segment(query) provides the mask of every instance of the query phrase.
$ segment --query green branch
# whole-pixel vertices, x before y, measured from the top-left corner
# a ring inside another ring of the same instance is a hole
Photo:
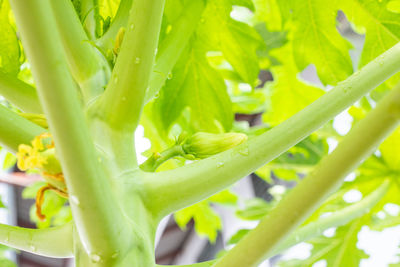
[[[297,226],[333,192],[340,186],[345,176],[352,171],[375,150],[378,146],[396,127],[400,121],[400,84],[381,100],[375,109],[370,112],[366,117],[355,125],[350,132],[346,135],[333,152],[321,160],[312,173],[302,181],[280,201],[276,207],[268,213],[266,217],[262,219],[258,226],[247,235],[231,250],[220,259],[214,267],[255,266],[267,257]]]
[[[97,0],[82,0],[81,3],[81,15],[83,18],[83,25],[86,31],[90,38],[90,39],[95,40],[96,38],[96,31],[98,26],[99,6],[99,1]]]
[[[161,214],[166,214],[197,202],[223,189],[272,160],[302,140],[378,85],[400,70],[400,44],[397,44],[344,81],[331,90],[307,107],[279,125],[263,134],[252,139],[247,142],[227,151],[211,157],[176,169],[155,174],[145,173],[143,181],[149,195],[149,206]]]
[[[158,92],[165,82],[169,74],[172,70],[195,30],[202,15],[205,5],[203,0],[194,0],[187,4],[182,15],[171,26],[171,30],[160,45],[157,55],[156,62],[149,84],[148,91],[146,92],[145,103],[149,102]]]
[[[31,229],[0,224],[0,243],[13,248],[48,257],[61,258],[71,257],[73,254],[73,224],[70,222],[62,226],[43,229]]]
[[[67,59],[72,75],[79,84],[82,90],[83,97],[87,101],[99,95],[104,91],[104,87],[108,81],[109,75],[108,64],[105,59],[101,57],[99,53],[94,46],[90,43],[72,3],[70,0],[60,0],[56,1],[51,1],[52,8],[55,16],[58,28],[64,48],[66,52]]]
[[[11,2],[18,28],[23,37],[22,42],[32,67],[33,76],[37,84],[40,99],[48,121],[66,181],[70,198],[70,203],[75,224],[80,237],[88,254],[95,253],[100,257],[109,258],[117,251],[121,252],[127,250],[131,235],[125,224],[125,220],[113,194],[109,180],[103,167],[98,160],[98,156],[92,143],[86,123],[86,119],[79,101],[75,84],[69,72],[64,58],[61,41],[57,33],[54,18],[48,15],[51,11],[50,0],[35,1],[15,0]]]
[[[109,28],[105,34],[100,38],[96,41],[96,44],[106,53],[113,50],[114,44],[118,33],[120,29],[120,28],[125,27],[127,26],[129,17],[129,10],[131,10],[133,0],[121,0],[121,1],[114,19],[113,20]]]
[[[0,94],[14,105],[20,109],[26,112],[33,113],[42,113],[42,111],[35,88],[12,76],[7,74],[0,70]]]
[[[333,227],[338,227],[346,224],[370,211],[382,198],[388,191],[390,186],[390,180],[385,180],[377,189],[358,202],[333,213],[326,217],[321,218],[302,227],[293,232],[290,236],[277,246],[268,256],[272,256],[282,252],[287,249],[301,242],[304,242],[323,233],[323,231]]]
[[[20,144],[30,144],[34,137],[46,131],[46,130],[13,112],[7,108],[0,104],[0,144],[6,148],[9,152],[16,153]]]
[[[171,159],[178,156],[185,156],[185,153],[180,145],[175,145],[160,153],[155,153],[150,157],[143,163],[140,166],[141,169],[148,172],[155,172],[159,166],[170,159]]]
[[[164,0],[138,0],[133,3],[128,24],[122,45],[113,71],[111,80],[99,103],[99,110],[96,114],[106,121],[107,121],[112,128],[123,131],[133,133],[138,123],[143,106],[145,93],[148,86],[149,79],[153,66],[158,40],[160,30],[164,4]]]

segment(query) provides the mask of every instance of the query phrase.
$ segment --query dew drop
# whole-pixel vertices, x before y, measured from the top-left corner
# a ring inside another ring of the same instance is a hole
[[[172,79],[173,75],[170,71],[167,76],[167,77],[169,80]]]
[[[218,162],[217,165],[218,168],[220,168],[224,166],[224,163],[222,162]]]
[[[141,60],[139,57],[136,57],[135,62],[135,64],[139,64]]]
[[[248,146],[246,146],[244,147],[239,150],[239,154],[246,156],[250,155],[249,154],[249,151]]]
[[[131,23],[130,28],[132,30],[135,28],[133,23],[132,25]]]
[[[37,250],[36,246],[32,245],[30,245],[30,249],[33,253],[34,252]]]
[[[160,94],[158,93],[156,94],[155,94],[154,98],[159,98]]]
[[[96,263],[100,262],[101,258],[99,255],[95,254],[91,254],[90,257],[92,261],[92,262]]]
[[[154,54],[155,55],[157,55],[158,51],[158,48],[156,48]]]
[[[115,84],[118,83],[118,77],[116,77],[115,76],[114,81]]]
[[[117,252],[115,253],[111,256],[113,259],[114,259],[118,257],[119,255],[119,253]]]
[[[74,195],[70,195],[70,198],[71,202],[72,202],[76,205],[78,206],[80,203],[79,199]]]

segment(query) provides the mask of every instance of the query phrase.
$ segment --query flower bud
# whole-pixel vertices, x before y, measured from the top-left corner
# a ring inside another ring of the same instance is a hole
[[[187,139],[183,142],[182,148],[186,154],[190,157],[198,158],[202,159],[219,153],[225,151],[238,145],[246,141],[248,137],[244,134],[240,133],[231,133],[215,134],[202,132],[198,132]]]

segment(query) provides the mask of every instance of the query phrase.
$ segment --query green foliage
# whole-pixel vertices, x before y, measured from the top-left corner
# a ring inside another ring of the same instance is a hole
[[[10,7],[8,1],[2,0],[0,3],[0,27],[1,31],[0,40],[0,66],[5,72],[16,75],[19,71],[20,65],[20,47],[19,43],[13,24],[11,20],[11,16]]]
[[[66,199],[61,197],[55,193],[51,191],[47,191],[45,194],[44,202],[42,206],[42,212],[46,217],[44,221],[39,220],[36,214],[36,209],[35,205],[32,205],[30,211],[30,219],[37,224],[38,228],[46,228],[51,226],[55,226],[62,225],[71,220],[72,216],[70,208],[66,205],[67,201]],[[42,186],[47,184],[44,182],[37,182],[32,185],[24,189],[22,196],[24,198],[31,199],[35,199],[37,192]]]
[[[198,234],[202,236],[206,236],[211,242],[215,242],[218,232],[222,227],[222,223],[217,213],[211,208],[210,204],[234,205],[236,203],[237,199],[236,195],[227,190],[226,190],[208,199],[186,208],[175,213],[175,219],[178,225],[183,229],[192,218],[195,223],[195,229]]]
[[[357,248],[357,242],[358,240],[357,235],[362,225],[362,220],[355,220],[347,225],[337,229],[333,238],[323,237],[317,238],[311,242],[313,249],[309,258],[305,260],[291,260],[278,265],[283,267],[298,266],[310,267],[315,263],[325,259],[327,266],[339,267],[340,266],[358,266],[361,259],[369,258],[366,253]]]

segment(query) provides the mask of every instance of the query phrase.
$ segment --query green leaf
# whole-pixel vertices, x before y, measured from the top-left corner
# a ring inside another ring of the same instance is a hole
[[[198,33],[203,42],[209,47],[208,50],[217,50],[222,52],[225,58],[245,82],[251,85],[255,85],[259,70],[256,50],[263,45],[260,37],[253,28],[246,24],[232,19],[230,15],[232,8],[232,4],[244,4],[249,1],[215,0],[209,0],[198,30]]]
[[[392,0],[388,2],[386,6],[387,10],[388,10],[394,13],[400,13],[400,1],[398,0]]]
[[[398,23],[399,15],[391,12],[386,8],[390,0],[383,0],[379,1],[371,0],[341,0],[340,6],[347,16],[349,20],[359,27],[364,27],[366,35],[360,63],[363,66],[383,52],[390,48],[395,44],[400,41],[400,24]]]
[[[225,205],[232,205],[236,204],[238,199],[237,195],[233,193],[229,190],[224,190],[210,197],[208,200],[209,201],[213,203]]]
[[[15,165],[17,160],[15,156],[11,153],[7,152],[5,156],[5,158],[3,164],[3,169],[5,170],[9,169]]]
[[[306,1],[300,0],[290,1],[290,6],[288,6],[292,12],[293,23],[291,27],[294,59],[299,69],[302,70],[310,64],[314,64],[316,68],[318,75],[322,83],[334,85],[348,77],[353,71],[352,63],[349,55],[350,43],[343,38],[336,29],[336,19],[338,8],[335,0],[327,2],[324,0],[310,0]]]
[[[359,266],[360,260],[368,258],[367,254],[363,251],[357,248],[357,244],[358,240],[357,236],[360,229],[361,229],[363,220],[361,218],[356,220],[345,226],[337,228],[336,231],[335,236],[331,238],[325,237],[316,238],[310,242],[313,246],[310,257],[304,260],[292,260],[280,263],[279,266],[284,267],[295,266],[310,267],[317,262],[321,260],[326,260],[327,266],[331,267],[354,266]]]
[[[381,144],[380,149],[382,156],[388,166],[393,170],[395,170],[400,171],[400,128],[398,128]]]
[[[254,198],[246,201],[244,209],[240,209],[236,211],[236,215],[240,218],[244,220],[259,220],[265,216],[273,207],[271,204],[260,198]]]
[[[292,49],[290,45],[284,47],[273,51],[270,53],[277,58],[282,65],[273,66],[271,70],[275,81],[266,83],[266,87],[270,92],[269,108],[263,115],[264,121],[273,126],[278,124],[290,117],[308,105],[321,96],[324,92],[322,89],[308,84],[304,81],[298,78],[299,71],[294,63],[293,53],[291,53]]]
[[[6,258],[1,258],[0,261],[0,266],[5,267],[17,267],[17,265],[12,261]]]
[[[190,122],[196,131],[218,132],[229,131],[232,125],[233,117],[231,103],[227,93],[225,84],[219,73],[209,65],[203,51],[195,47],[192,47],[183,53],[170,76],[171,79],[167,81],[165,87],[161,90],[160,95],[155,104],[158,106],[162,123],[167,130],[181,115],[185,108],[189,108],[190,115]]]
[[[279,31],[283,30],[283,26],[285,22],[288,18],[288,13],[284,13],[289,9],[282,8],[285,6],[282,2],[286,2],[287,1],[271,0],[254,0],[255,7],[256,11],[254,15],[255,22],[265,22],[265,23],[270,31]]]
[[[235,244],[237,243],[246,235],[252,230],[249,229],[241,229],[235,233],[229,240],[227,243],[229,245]]]
[[[15,31],[13,27],[10,22],[10,7],[7,0],[0,0],[0,28],[1,32],[0,37],[0,66],[5,72],[13,74],[17,74],[19,72],[20,64],[20,48],[17,36]]]
[[[211,242],[215,242],[218,232],[221,229],[222,225],[221,221],[219,217],[213,210],[209,205],[207,200],[205,200],[175,213],[174,216],[177,223],[183,229],[192,218],[195,223],[195,229],[198,234],[202,236],[207,236]]]

